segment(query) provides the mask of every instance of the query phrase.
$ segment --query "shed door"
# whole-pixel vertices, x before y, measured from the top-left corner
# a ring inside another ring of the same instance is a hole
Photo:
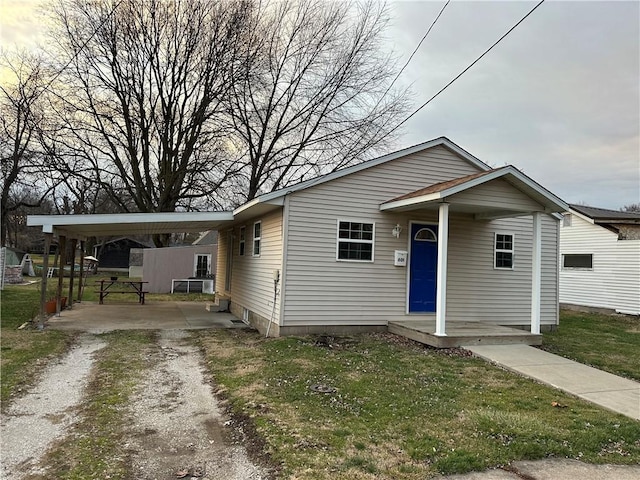
[[[436,287],[437,265],[437,225],[418,224],[414,223],[411,227],[410,277],[409,284],[409,313],[433,313],[436,309]]]

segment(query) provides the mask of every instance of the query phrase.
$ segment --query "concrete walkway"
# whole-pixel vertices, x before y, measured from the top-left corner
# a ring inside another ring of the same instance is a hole
[[[527,345],[487,345],[485,346],[467,346],[463,347],[484,359],[496,363],[508,369],[554,387],[615,412],[619,413],[640,421],[640,383],[614,375],[544,351]]]
[[[586,464],[572,459],[545,459],[533,461],[517,461],[505,467],[481,472],[474,472],[448,476],[436,477],[437,480],[534,480],[638,480],[640,476],[640,465],[600,465]]]

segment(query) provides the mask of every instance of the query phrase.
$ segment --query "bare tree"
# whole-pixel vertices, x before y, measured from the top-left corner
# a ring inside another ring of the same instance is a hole
[[[5,73],[4,82],[0,87],[0,147],[2,178],[0,225],[0,239],[3,246],[7,241],[7,228],[11,212],[39,206],[56,183],[48,160],[41,150],[39,141],[45,121],[42,109],[41,97],[48,78],[41,58],[21,52],[11,59],[8,54],[3,54],[1,65]]]
[[[388,91],[395,73],[395,63],[382,47],[387,19],[385,7],[374,1],[359,3],[343,1],[333,2],[322,0],[283,0],[262,3],[253,11],[250,40],[244,44],[247,61],[236,65],[244,70],[234,84],[230,104],[236,149],[247,163],[242,173],[246,201],[261,193],[280,188],[289,184],[357,162],[365,151],[371,154],[375,148],[386,148],[391,139],[386,137],[407,107],[406,92]]]
[[[64,160],[60,166],[78,177],[98,182],[122,211],[170,211],[195,208],[213,200],[216,189],[230,175],[234,174],[234,167],[226,153],[224,123],[220,120],[228,90],[233,83],[233,64],[238,61],[237,52],[246,35],[246,18],[252,6],[248,1],[181,0],[111,1],[61,0],[54,9],[59,60],[69,64],[55,85],[52,105],[67,130],[55,140],[57,152]]]
[[[626,205],[621,208],[621,211],[625,212],[634,213],[640,213],[640,203],[636,203],[632,204]]]
[[[51,105],[65,132],[49,139],[49,156],[60,159],[59,171],[99,184],[121,211],[169,211],[215,206],[228,207],[274,189],[357,162],[375,150],[388,148],[390,131],[406,109],[406,92],[390,90],[395,64],[382,45],[387,18],[385,7],[372,0],[365,3],[329,2],[322,0],[201,0],[197,1],[179,0],[59,0],[53,12],[57,25],[55,36],[61,73],[52,88]]]

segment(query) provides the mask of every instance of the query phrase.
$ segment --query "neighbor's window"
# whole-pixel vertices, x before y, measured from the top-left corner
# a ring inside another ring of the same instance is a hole
[[[240,227],[239,236],[239,255],[244,257],[245,253],[245,242],[246,228],[243,226],[244,227]]]
[[[254,223],[253,232],[253,256],[259,256],[261,248],[261,221]]]
[[[514,245],[514,238],[513,234],[495,233],[494,263],[494,268],[499,269],[513,269]]]
[[[593,269],[593,254],[563,254],[563,268],[584,269]]]
[[[338,221],[337,260],[362,261],[373,262],[374,237],[374,223],[355,222],[345,221]]]
[[[567,213],[563,215],[562,227],[570,227],[572,224],[572,214],[568,213]]]

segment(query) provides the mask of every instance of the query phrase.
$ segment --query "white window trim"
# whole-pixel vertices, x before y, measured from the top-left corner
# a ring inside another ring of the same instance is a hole
[[[211,265],[212,255],[210,254],[201,253],[197,253],[195,254],[194,255],[194,264],[193,275],[197,277],[198,258],[202,256],[207,257],[207,271],[206,275],[211,275],[212,273],[212,263]]]
[[[246,250],[246,226],[241,226],[239,229],[239,246],[238,250],[239,256],[245,256]]]
[[[561,253],[561,269],[564,271],[593,271],[594,257],[594,253]],[[591,255],[591,261],[592,267],[564,267],[565,259],[565,255]]]
[[[252,252],[252,256],[255,257],[260,257],[262,250],[261,240],[262,238],[262,228],[261,221],[258,221],[253,223],[253,231]],[[256,229],[256,225],[260,225],[260,236],[256,237],[255,234]],[[258,242],[259,248],[259,252],[257,255],[255,252],[255,248],[256,242]]]
[[[370,220],[350,219],[339,218],[336,222],[336,262],[361,263],[373,263],[375,258],[375,241],[376,223]],[[339,245],[340,241],[344,241],[347,240],[353,243],[366,243],[372,245],[372,255],[371,260],[343,259],[339,259]],[[343,239],[340,239],[339,234],[340,226],[340,222],[371,224],[372,226],[372,240]]]
[[[501,232],[499,231],[494,233],[493,252],[494,250],[493,259],[493,266],[494,270],[504,270],[508,271],[510,270],[514,270],[515,264],[515,234],[512,232]],[[511,253],[512,257],[511,267],[500,267],[496,266],[497,253]],[[512,242],[512,249],[497,249],[497,235],[507,235],[511,236]]]

